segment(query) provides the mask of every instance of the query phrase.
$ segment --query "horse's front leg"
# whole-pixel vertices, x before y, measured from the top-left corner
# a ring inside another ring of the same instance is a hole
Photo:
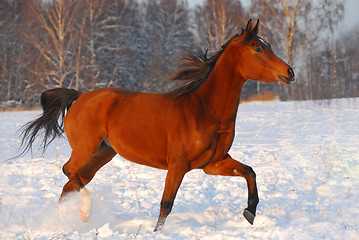
[[[213,162],[206,166],[203,170],[208,174],[212,175],[233,176],[239,176],[244,177],[247,182],[248,190],[248,207],[245,209],[243,214],[244,216],[250,224],[253,224],[254,218],[255,218],[256,208],[259,201],[256,183],[256,175],[252,168],[237,161],[231,158],[231,157],[228,153],[223,160]]]
[[[161,202],[160,211],[160,212],[156,226],[154,230],[155,231],[162,230],[167,217],[170,213],[171,212],[176,195],[184,176],[188,170],[188,167],[183,167],[183,163],[182,165],[176,165],[178,166],[173,165],[169,167],[166,178],[164,191],[163,194]]]

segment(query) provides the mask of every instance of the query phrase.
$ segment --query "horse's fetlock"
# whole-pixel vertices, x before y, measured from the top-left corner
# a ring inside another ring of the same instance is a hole
[[[171,211],[173,206],[173,202],[167,201],[163,202],[161,202],[161,213],[162,211],[165,218]]]
[[[171,209],[173,205],[173,202],[167,201],[163,202],[161,202],[161,208],[166,209]]]
[[[258,196],[255,196],[248,199],[248,205],[251,206],[257,206],[259,202],[259,200]]]

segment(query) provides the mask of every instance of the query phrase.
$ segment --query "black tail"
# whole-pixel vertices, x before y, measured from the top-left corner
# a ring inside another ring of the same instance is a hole
[[[32,149],[32,146],[40,130],[43,130],[44,136],[42,143],[43,153],[49,144],[57,137],[61,136],[64,132],[64,119],[66,111],[70,108],[72,104],[82,93],[73,89],[57,88],[43,92],[41,96],[41,104],[43,111],[42,115],[36,119],[26,124],[20,129],[22,138],[22,142],[20,148],[24,148],[23,149],[19,156],[21,156],[27,152]]]

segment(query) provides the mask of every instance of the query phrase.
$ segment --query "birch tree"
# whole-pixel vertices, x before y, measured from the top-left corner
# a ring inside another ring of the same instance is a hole
[[[39,62],[43,63],[43,65],[34,65],[40,68],[33,69],[33,74],[43,81],[42,83],[45,88],[62,87],[67,87],[74,75],[75,69],[75,58],[73,55],[76,51],[76,47],[78,43],[75,35],[76,31],[76,17],[78,2],[74,0],[54,0],[48,3],[42,3],[41,1],[33,0],[29,0],[27,5],[34,27],[31,31],[24,31],[24,35],[29,43],[38,51]]]
[[[252,2],[252,11],[259,13],[258,17],[262,20],[261,25],[264,29],[263,34],[272,41],[282,55],[283,53],[290,65],[295,65],[300,53],[310,44],[313,44],[320,37],[322,33],[327,31],[343,17],[344,4],[343,1],[329,0],[311,1],[313,0],[256,0]]]
[[[198,32],[202,41],[200,42],[205,42],[211,50],[216,50],[220,48],[225,42],[227,40],[234,35],[240,33],[241,29],[248,20],[244,12],[241,2],[236,0],[205,0],[202,6],[198,6],[196,10],[196,20]]]
[[[317,40],[325,33],[329,32],[331,27],[335,26],[343,16],[344,2],[333,0],[321,0],[317,1],[307,0],[253,0],[251,8],[251,12],[258,12],[258,16],[262,21],[263,30],[262,33],[272,44],[280,56],[284,58],[291,65],[296,68],[297,80],[306,75],[305,70],[304,59],[306,55],[308,47],[314,45]],[[293,99],[299,96],[295,92],[306,86],[311,85],[307,82],[298,82],[295,88],[291,87],[287,88],[279,87],[282,99],[292,98]],[[309,77],[304,80],[310,81]]]
[[[207,48],[211,52],[218,50],[227,40],[236,34],[240,33],[249,19],[240,1],[236,0],[205,0],[202,6],[198,6],[195,12],[195,19],[200,40],[200,43],[203,48]],[[255,94],[259,94],[261,90],[266,91],[270,85],[264,85],[257,81],[248,81],[245,85],[243,90],[242,99],[246,99]]]

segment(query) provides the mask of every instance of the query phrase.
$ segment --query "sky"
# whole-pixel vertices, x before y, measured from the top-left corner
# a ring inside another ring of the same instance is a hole
[[[359,24],[359,16],[358,12],[359,6],[359,1],[357,0],[346,0],[345,9],[344,29],[345,28],[352,27]]]
[[[341,30],[346,30],[356,25],[359,25],[359,16],[358,12],[359,6],[359,0],[345,0],[345,15],[344,20],[341,27]],[[188,0],[189,6],[192,7],[196,5],[200,4],[204,1],[202,0]],[[248,0],[242,0],[242,1],[244,5],[248,5],[250,1]]]

